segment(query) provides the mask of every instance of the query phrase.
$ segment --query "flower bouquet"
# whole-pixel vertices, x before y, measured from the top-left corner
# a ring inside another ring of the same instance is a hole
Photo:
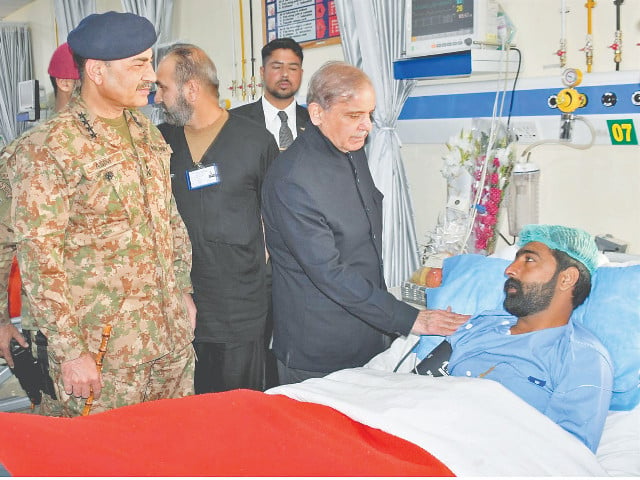
[[[503,197],[510,178],[515,160],[515,151],[512,143],[506,133],[496,133],[487,128],[477,126],[470,130],[463,130],[446,144],[447,152],[443,157],[443,165],[441,172],[447,183],[447,203],[444,213],[440,215],[435,230],[429,234],[429,240],[423,251],[423,264],[430,255],[443,253],[452,255],[464,252],[490,254],[494,252],[498,233],[499,218]]]

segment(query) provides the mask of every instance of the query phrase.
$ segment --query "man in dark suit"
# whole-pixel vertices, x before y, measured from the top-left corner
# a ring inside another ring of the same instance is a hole
[[[343,62],[330,62],[319,69],[310,80],[307,101],[311,122],[291,146],[274,161],[267,172],[262,189],[262,209],[267,245],[273,266],[272,287],[274,330],[273,348],[278,361],[279,380],[283,385],[322,376],[340,369],[361,366],[389,345],[390,335],[423,334],[450,335],[465,321],[467,316],[441,310],[418,310],[398,300],[386,290],[382,262],[382,195],[374,185],[364,150],[365,140],[372,127],[372,114],[375,107],[374,86],[363,71]]]
[[[262,48],[262,65],[260,70],[264,91],[263,96],[255,102],[232,109],[234,113],[251,118],[264,125],[274,136],[281,151],[286,149],[289,145],[304,129],[309,117],[307,110],[295,102],[295,95],[300,88],[303,71],[302,67],[303,57],[302,49],[296,41],[290,38],[281,38],[271,41]]]

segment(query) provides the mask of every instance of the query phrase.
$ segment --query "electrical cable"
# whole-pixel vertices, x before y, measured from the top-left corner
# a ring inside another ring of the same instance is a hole
[[[494,149],[496,140],[499,120],[502,116],[507,87],[506,89],[506,84],[508,77],[508,62],[505,55],[503,62],[504,67],[500,73],[504,73],[504,85],[501,91],[500,84],[501,77],[498,75],[498,86],[494,100],[489,138],[487,143],[484,160],[480,174],[480,178],[477,179],[478,189],[471,205],[469,213],[468,226],[460,246],[459,254],[464,253],[468,248],[467,244],[472,233],[477,212],[476,206],[480,201],[484,188],[491,153]],[[509,45],[503,41],[501,45],[502,49],[506,51],[508,56]],[[501,105],[498,114],[498,102]]]
[[[499,235],[508,246],[512,246],[515,244],[517,236],[514,236],[512,241],[511,242],[500,232],[498,232]]]
[[[419,338],[408,351],[399,361],[393,371],[393,373],[396,373],[399,368],[402,364],[408,357],[418,345],[421,339]]]
[[[518,64],[513,84],[508,113],[507,127],[507,131],[509,131],[513,107],[516,88],[520,73],[521,69],[522,55],[521,51],[515,47],[510,48],[518,53]]]
[[[513,84],[510,101],[507,124],[507,133],[509,133],[513,107],[517,84],[519,77],[521,69],[522,55],[521,51],[515,47],[510,48],[518,53],[518,64]],[[513,246],[516,241],[515,235],[511,243],[502,233],[498,231],[499,235],[508,246]]]

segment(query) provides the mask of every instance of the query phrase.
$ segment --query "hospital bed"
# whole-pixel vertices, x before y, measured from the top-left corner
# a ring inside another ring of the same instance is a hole
[[[410,353],[419,337],[398,338],[389,349],[363,367],[335,372],[327,377],[272,389],[265,393],[242,390],[145,403],[85,417],[69,419],[41,417],[27,414],[0,413],[0,462],[12,476],[128,476],[133,475],[174,476],[610,476],[640,476],[640,391],[638,385],[640,366],[640,264],[614,264],[598,267],[589,299],[573,315],[599,336],[610,352],[615,368],[614,392],[602,439],[595,455],[577,439],[496,382],[487,379],[419,376],[405,371],[392,372],[399,359]],[[462,254],[444,261],[442,287],[427,290],[427,304],[434,309],[451,305],[454,310],[469,314],[501,305],[506,260]]]

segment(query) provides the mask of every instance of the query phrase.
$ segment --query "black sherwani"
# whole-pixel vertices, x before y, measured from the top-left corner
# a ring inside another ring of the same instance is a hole
[[[272,285],[274,323],[274,351],[279,360],[289,368],[328,373],[339,369],[361,366],[388,346],[388,334],[408,334],[419,311],[398,300],[386,291],[381,255],[382,211],[382,195],[374,185],[363,149],[346,154],[336,149],[317,127],[309,123],[306,129],[286,151],[282,152],[267,173],[262,192],[267,245],[271,256],[273,272]]]

